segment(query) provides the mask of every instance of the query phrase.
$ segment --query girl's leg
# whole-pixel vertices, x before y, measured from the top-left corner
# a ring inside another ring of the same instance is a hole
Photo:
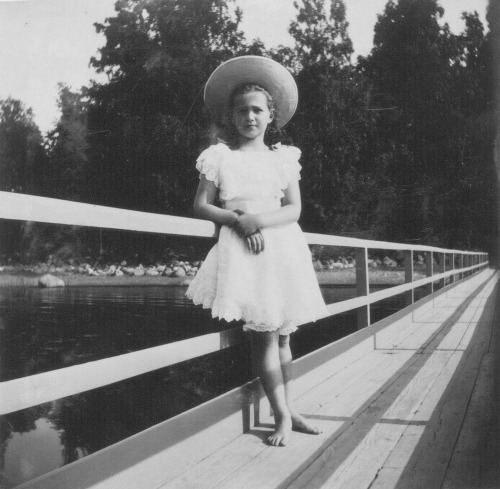
[[[260,332],[252,331],[252,352],[255,372],[260,378],[263,387],[272,408],[274,414],[276,425],[275,431],[268,437],[268,444],[276,446],[285,446],[289,440],[292,428],[291,414],[287,406],[284,381],[281,365],[277,332]]]
[[[311,424],[293,408],[293,400],[292,387],[293,377],[292,356],[290,346],[290,339],[289,335],[280,335],[278,343],[279,347],[279,355],[284,386],[286,403],[291,416],[293,429],[304,433],[313,434],[320,434],[322,430]]]

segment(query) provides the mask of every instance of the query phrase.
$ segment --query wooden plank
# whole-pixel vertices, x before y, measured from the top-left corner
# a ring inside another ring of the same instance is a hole
[[[352,238],[336,236],[335,242],[331,241],[331,236],[311,233],[307,233],[308,241],[311,244],[317,244],[347,247],[361,248],[366,247],[370,249],[395,250],[400,251],[400,250],[427,251],[431,251],[451,253],[462,253],[466,255],[476,255],[487,256],[488,253],[463,251],[457,250],[440,248],[423,245],[415,245],[399,243],[370,240],[365,240],[357,238]],[[484,265],[486,262],[481,264]]]
[[[426,254],[426,276],[431,278],[434,274],[434,253],[431,251],[427,251]],[[432,294],[434,291],[434,282],[430,281],[432,282],[429,282],[426,289],[428,294]]]
[[[195,219],[136,211],[37,196],[4,192],[0,192],[0,218],[29,221],[93,227],[106,228],[154,233],[204,237],[215,237],[217,230],[212,222]]]
[[[353,486],[329,485],[328,482],[349,457],[356,451],[367,435],[380,421],[382,415],[397,397],[407,381],[405,372],[412,371],[418,371],[422,355],[409,354],[410,352],[399,352],[393,355],[386,355],[388,362],[393,361],[395,357],[401,357],[408,354],[409,358],[404,365],[399,367],[392,376],[381,379],[376,394],[366,402],[360,405],[357,412],[336,436],[329,439],[329,443],[314,461],[297,478],[289,487],[289,489],[304,489],[314,487],[351,487]],[[363,489],[362,485],[355,489]],[[365,470],[358,466],[359,471]]]
[[[416,374],[410,380],[394,402],[382,416],[382,421],[393,420],[403,420],[407,421],[414,420],[418,410],[433,388],[435,383],[452,357],[452,352],[434,352],[428,356],[428,358]],[[434,399],[438,396],[433,395]],[[446,380],[449,381],[448,375]],[[438,391],[438,395],[442,392]]]
[[[208,489],[218,487],[225,479],[238,470],[250,460],[254,458],[266,448],[263,438],[266,432],[253,429],[239,437],[233,442],[206,458],[196,465],[165,484],[162,484],[159,489]]]
[[[368,248],[357,248],[355,256],[356,264],[356,297],[367,297],[370,292],[368,266]],[[366,306],[362,307],[357,310],[357,328],[361,329],[365,328],[371,324],[370,313],[370,308],[368,304]]]
[[[383,463],[376,476],[369,487],[371,489],[387,489],[396,487],[402,471],[410,459],[414,449],[418,442],[425,428],[423,425],[412,425],[410,424],[406,426],[403,436],[399,440],[387,460]]]
[[[342,484],[330,486],[332,474],[336,473],[337,469],[356,451],[358,446],[380,418],[380,410],[385,407],[384,412],[391,403],[391,398],[395,399],[403,390],[409,379],[417,375],[422,366],[426,355],[413,355],[406,367],[404,375],[399,376],[388,386],[380,387],[384,394],[380,397],[365,410],[351,427],[344,431],[318,458],[304,473],[300,475],[290,488],[328,487],[355,487],[360,489],[364,486],[354,486]],[[441,329],[440,334],[435,338],[428,348],[435,348],[447,331]],[[439,486],[420,484],[416,485],[405,485],[397,486],[402,488],[439,487]],[[444,358],[450,357],[444,351],[436,354],[438,363]],[[358,470],[364,470],[364,464],[355,464]],[[427,378],[432,378],[432,371],[429,369]],[[410,405],[418,405],[418,400],[413,400]],[[442,383],[436,392],[444,388]],[[439,396],[435,395],[433,401],[434,403]],[[410,454],[406,453],[406,461]],[[392,420],[397,423],[402,420]],[[348,479],[343,482],[347,483]]]
[[[375,424],[375,425],[345,460],[332,472],[326,478],[321,474],[321,487],[331,488],[362,489],[370,488],[379,471],[392,447],[396,445],[405,427],[398,424]],[[313,479],[308,487],[318,487]]]
[[[413,333],[415,327],[412,318],[412,314],[409,314],[404,317],[396,320],[393,324],[374,334],[374,347],[376,350],[393,349],[402,342],[406,338]]]
[[[268,434],[273,420],[269,416],[263,419],[264,426],[254,428],[219,452],[209,457],[198,466],[194,467],[163,487],[170,488],[197,488],[220,487],[225,479],[231,480],[232,476],[237,477],[241,485],[241,471],[243,467],[257,456],[268,457],[275,448],[267,447],[264,441]],[[349,391],[350,384],[363,376],[367,367],[362,358],[373,352],[370,341],[366,340],[348,352],[333,358],[328,363],[315,369],[309,371],[301,377],[299,381],[304,383],[303,387],[297,386],[298,381],[294,382],[294,393],[302,391],[301,399],[296,400],[296,407],[303,413],[307,415],[314,414],[326,398],[337,395],[342,390]],[[298,454],[298,465],[303,460],[305,447],[303,442],[313,444],[309,447],[315,450],[324,442],[323,438],[312,437],[295,433],[293,435],[294,445],[298,443],[302,454]],[[316,421],[329,432],[342,425],[343,421],[320,421]],[[318,382],[318,378],[324,378],[325,374],[317,370],[321,368],[328,375],[332,382]],[[254,479],[255,487],[268,487],[269,479],[263,482],[259,480],[259,486]],[[381,367],[384,360],[382,357],[379,362]],[[375,363],[377,370],[379,365]],[[261,486],[261,482],[266,485]]]
[[[350,385],[330,399],[323,399],[319,408],[311,417],[323,430],[322,435],[316,436],[293,433],[291,443],[284,449],[269,447],[254,458],[225,480],[223,484],[217,485],[218,489],[231,489],[237,487],[256,487],[261,488],[293,487],[294,479],[307,469],[309,465],[315,461],[324,449],[325,444],[329,445],[332,439],[337,437],[344,430],[352,424],[361,406],[369,402],[372,395],[378,396],[380,385],[387,376],[391,376],[398,371],[408,354],[407,352],[389,356],[377,352],[373,354],[385,358],[379,369],[372,369],[369,362],[364,362],[363,373],[352,381]],[[346,371],[346,381],[349,376]]]
[[[351,418],[363,403],[367,402],[377,394],[381,381],[396,374],[401,367],[411,358],[412,352],[400,352],[391,355],[381,352],[374,351],[370,354],[365,356],[358,362],[315,389],[308,394],[308,408],[302,409],[304,414],[313,413],[316,417],[332,416]],[[315,411],[309,407],[313,402],[318,404]],[[347,356],[343,358],[347,361]]]
[[[379,423],[375,424],[357,446],[323,484],[329,487],[345,487],[360,488],[369,487],[377,477],[381,468],[399,441],[418,408],[424,401],[431,390],[437,374],[447,364],[450,354],[441,353],[437,355],[431,355],[428,360],[402,391],[397,398],[385,413]]]
[[[470,328],[470,323],[461,322],[457,322],[452,328],[451,332],[446,336],[438,347],[438,350],[458,350],[461,344],[463,348],[466,347],[468,342],[464,342],[464,338],[468,330],[471,329],[472,331],[468,337],[470,341],[475,324]]]
[[[357,369],[361,368],[367,355],[373,352],[372,340],[368,338],[356,345],[348,349],[349,355],[342,354],[343,352],[331,356],[329,360],[318,366],[312,369],[307,369],[301,368],[304,361],[298,360],[293,364],[294,379],[293,384],[293,390],[297,398],[310,394],[323,386],[329,384],[332,380],[338,388],[340,387],[339,380],[346,372],[352,372],[355,378]]]
[[[412,323],[412,329],[407,331],[405,337],[398,338],[394,342],[393,350],[402,350],[421,351],[427,342],[431,340],[436,333],[442,326],[442,322],[428,322],[424,323]]]
[[[460,343],[457,348],[457,350],[460,350],[465,351],[469,346],[471,342],[477,326],[477,323],[473,322],[471,322],[468,326],[466,331]]]
[[[445,475],[443,489],[495,488],[500,486],[500,465],[499,461],[500,449],[500,421],[499,417],[497,393],[495,389],[495,380],[498,375],[498,353],[484,354],[477,380],[458,440]]]
[[[371,366],[374,375],[383,377],[394,372],[400,365],[401,361],[391,358],[394,367],[389,367],[385,356],[365,347],[370,342],[366,341],[334,359],[329,367],[325,366],[332,374],[329,380],[307,390],[306,394],[296,401],[296,407],[304,414],[311,417],[325,432],[319,437],[293,433],[292,444],[282,451],[272,447],[267,447],[263,441],[269,433],[269,427],[255,428],[249,432],[253,437],[247,453],[241,445],[241,439],[237,440],[218,453],[205,460],[201,466],[195,467],[164,487],[170,489],[174,488],[245,487],[250,483],[259,488],[276,487],[289,479],[291,466],[296,470],[303,465],[308,458],[313,456],[325,441],[325,437],[330,436],[345,424],[345,411],[339,414],[339,420],[329,419],[324,410],[324,405],[333,402],[344,410],[349,404],[345,399],[353,399],[353,407],[347,409],[355,411],[367,396],[367,378],[370,383],[370,376],[366,374],[367,365]],[[309,384],[315,378],[316,372],[310,370],[308,378]],[[259,440],[261,447],[260,451],[254,447],[255,438]],[[263,419],[264,424],[272,426],[272,418]],[[234,451],[238,460],[232,461]],[[272,470],[268,474],[268,465],[273,466]],[[199,479],[205,473],[203,484]],[[372,383],[378,387],[379,380]]]
[[[414,258],[414,254],[413,250],[406,250],[404,253],[405,280],[405,283],[413,283],[413,277],[414,271],[413,266]],[[410,291],[406,292],[405,297],[405,301],[407,306],[412,304],[414,301],[414,290],[413,287]]]
[[[380,469],[372,487],[379,488],[396,487],[396,484],[410,459],[424,432],[426,423],[430,418],[436,406],[447,387],[451,378],[455,371],[460,360],[460,354],[456,355],[450,352],[449,360],[440,372],[436,371],[436,379],[423,397],[420,405],[409,418],[401,437]],[[444,357],[441,352],[435,352],[434,355],[438,355]],[[421,486],[412,486],[416,489]]]
[[[420,441],[407,465],[402,473],[396,488],[441,487],[445,476],[450,457],[459,435],[461,426],[471,397],[481,361],[490,341],[492,325],[491,315],[486,315],[487,320],[478,322],[472,344],[467,351],[454,353],[462,358],[446,391],[438,405],[428,412],[430,418]],[[497,296],[496,290],[491,296],[487,307],[494,309]]]
[[[108,228],[166,234],[206,237],[213,237],[217,230],[213,223],[194,219],[148,213],[43,197],[2,191],[0,195],[0,218],[27,221],[33,221],[72,225]],[[454,250],[448,250],[429,246],[402,244],[308,233],[305,237],[310,244],[319,244],[352,247],[363,247],[402,250],[406,249],[417,250],[433,250],[449,253],[459,253],[475,256],[487,256],[487,253],[470,252]]]
[[[229,345],[241,344],[244,340],[240,327],[233,329],[201,336],[121,355],[30,376],[7,381],[0,383],[0,415],[34,406],[39,404],[104,386],[190,359],[223,349]]]
[[[425,339],[431,339],[437,328],[455,315],[458,306],[471,295],[471,291],[485,283],[488,284],[493,275],[489,272],[476,276],[472,284],[462,284],[443,293],[438,298],[434,298],[424,306],[413,311],[412,316],[412,328],[403,328],[397,333],[393,326],[386,328],[377,335],[376,344],[377,348],[410,348],[418,349],[425,345]],[[462,320],[463,314],[467,314],[471,307],[472,302],[464,310],[458,321]],[[470,300],[475,302],[475,297]],[[476,307],[471,309],[475,311]],[[470,287],[473,283],[474,287]],[[456,322],[456,318],[452,321]]]

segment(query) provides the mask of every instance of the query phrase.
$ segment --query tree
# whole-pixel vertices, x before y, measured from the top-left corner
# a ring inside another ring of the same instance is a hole
[[[21,101],[10,98],[0,101],[0,191],[19,192],[31,194],[36,193],[40,190],[39,179],[44,161],[44,152],[41,134],[33,119],[32,109],[26,109]],[[23,223],[16,221],[2,221],[0,232],[0,257],[17,255],[23,232]]]
[[[325,65],[330,64],[338,67],[350,64],[350,59],[353,52],[352,42],[348,35],[348,23],[345,16],[346,10],[343,0],[332,0],[329,13],[325,12],[325,3],[321,0],[304,0],[302,7],[295,1],[294,6],[298,10],[297,19],[291,23],[289,31],[295,41],[296,56],[304,68],[316,65]]]
[[[208,117],[204,110],[202,96],[204,84],[210,73],[217,65],[245,48],[242,34],[237,28],[242,14],[237,8],[233,15],[224,0],[121,0],[116,3],[117,16],[106,20],[107,24],[96,24],[97,31],[106,34],[106,44],[100,51],[100,58],[91,59],[96,71],[108,73],[110,82],[102,85],[94,84],[89,90],[89,139],[91,164],[89,168],[89,199],[93,202],[150,211],[185,215],[191,207],[192,194],[197,181],[194,162],[200,150],[207,142]]]
[[[498,203],[497,199],[498,183],[494,162],[495,116],[495,88],[493,70],[494,64],[492,30],[486,35],[477,13],[463,13],[465,31],[457,37],[458,56],[454,65],[453,88],[453,95],[462,116],[460,128],[463,134],[456,168],[457,174],[457,186],[459,197],[456,208],[457,215],[453,222],[455,228],[450,231],[450,238],[464,245],[496,252],[496,245],[498,229]]]
[[[482,28],[476,16],[466,16],[466,31],[460,36],[451,35],[447,25],[439,24],[444,11],[435,0],[400,0],[397,4],[390,0],[375,27],[374,47],[370,55],[359,62],[360,70],[365,73],[371,82],[373,104],[380,109],[380,118],[377,127],[379,141],[383,142],[380,151],[392,163],[389,171],[397,205],[392,216],[392,239],[399,241],[415,240],[447,246],[459,246],[462,223],[456,210],[463,198],[461,180],[464,152],[472,151],[471,141],[470,108],[478,103],[484,107],[484,91],[478,87],[482,76],[477,61],[484,42]]]
[[[59,100],[58,105],[61,112],[61,116],[55,128],[48,133],[46,144],[48,159],[44,175],[44,181],[45,195],[72,200],[81,200],[81,196],[84,192],[86,167],[88,158],[87,153],[88,146],[87,139],[87,111],[83,93],[74,92],[63,84],[59,84]]]
[[[383,234],[383,223],[379,220],[376,231],[372,226],[372,209],[376,207],[377,195],[377,186],[384,187],[383,179],[368,162],[369,157],[367,145],[375,114],[366,110],[369,104],[367,87],[362,73],[358,73],[351,64],[352,43],[348,35],[345,6],[342,1],[333,1],[327,13],[324,3],[316,0],[305,0],[300,8],[296,2],[297,20],[291,23],[290,32],[295,40],[295,47],[281,50],[281,58],[297,71],[297,79],[299,90],[299,108],[288,130],[294,143],[302,150],[304,171],[302,184],[304,208],[302,220],[306,229],[323,232],[371,237]]]
[[[33,193],[37,186],[36,176],[44,156],[41,133],[35,123],[31,108],[26,109],[21,101],[10,98],[0,101],[0,190],[29,193]]]

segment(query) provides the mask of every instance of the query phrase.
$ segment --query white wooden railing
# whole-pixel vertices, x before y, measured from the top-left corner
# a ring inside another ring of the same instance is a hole
[[[415,245],[306,233],[308,244],[356,248],[356,298],[328,305],[326,317],[352,310],[358,310],[358,328],[370,327],[370,305],[378,301],[404,293],[408,305],[414,302],[414,290],[425,285],[432,294],[436,281],[442,287],[459,279],[463,279],[488,266],[488,253],[446,249],[421,245]],[[36,405],[107,385],[232,346],[245,340],[238,327],[221,332],[209,334],[156,347],[0,383],[0,415],[28,408]],[[215,237],[216,229],[213,223],[194,219],[140,212],[14,193],[0,192],[0,219],[41,222],[164,234],[211,238]],[[370,293],[369,284],[368,250],[397,250],[405,253],[405,284]],[[413,281],[413,256],[415,252],[426,253],[426,277]],[[433,270],[433,263],[437,257],[438,270]],[[445,267],[447,260],[450,265],[449,270]]]

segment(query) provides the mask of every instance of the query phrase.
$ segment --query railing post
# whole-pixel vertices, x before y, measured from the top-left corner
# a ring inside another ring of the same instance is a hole
[[[445,264],[446,258],[446,254],[444,253],[439,253],[440,259],[440,261],[438,265],[439,268],[438,269],[439,273],[444,273],[446,270]],[[440,288],[443,288],[445,285],[445,278],[442,278],[439,280]]]
[[[405,278],[405,283],[407,284],[413,282],[413,250],[405,250],[404,253]],[[405,293],[405,302],[406,306],[413,304],[414,300],[414,288],[413,288]]]
[[[464,268],[464,256],[462,253],[459,255],[460,265],[459,263],[459,268],[462,269]],[[464,278],[464,273],[462,270],[459,274],[459,278],[460,280]]]
[[[369,292],[369,283],[368,260],[368,248],[356,248],[356,297],[364,296],[368,296]],[[357,310],[357,324],[358,330],[366,327],[370,325],[370,305],[368,304]]]
[[[433,252],[431,251],[427,251],[426,254],[426,277],[432,277],[433,275]],[[434,291],[434,284],[435,283],[431,282],[427,285],[427,294],[429,295],[433,293]]]
[[[451,270],[455,270],[455,261],[456,257],[455,253],[452,253],[451,256]],[[455,274],[452,274],[450,277],[450,284],[453,284],[455,281]]]

